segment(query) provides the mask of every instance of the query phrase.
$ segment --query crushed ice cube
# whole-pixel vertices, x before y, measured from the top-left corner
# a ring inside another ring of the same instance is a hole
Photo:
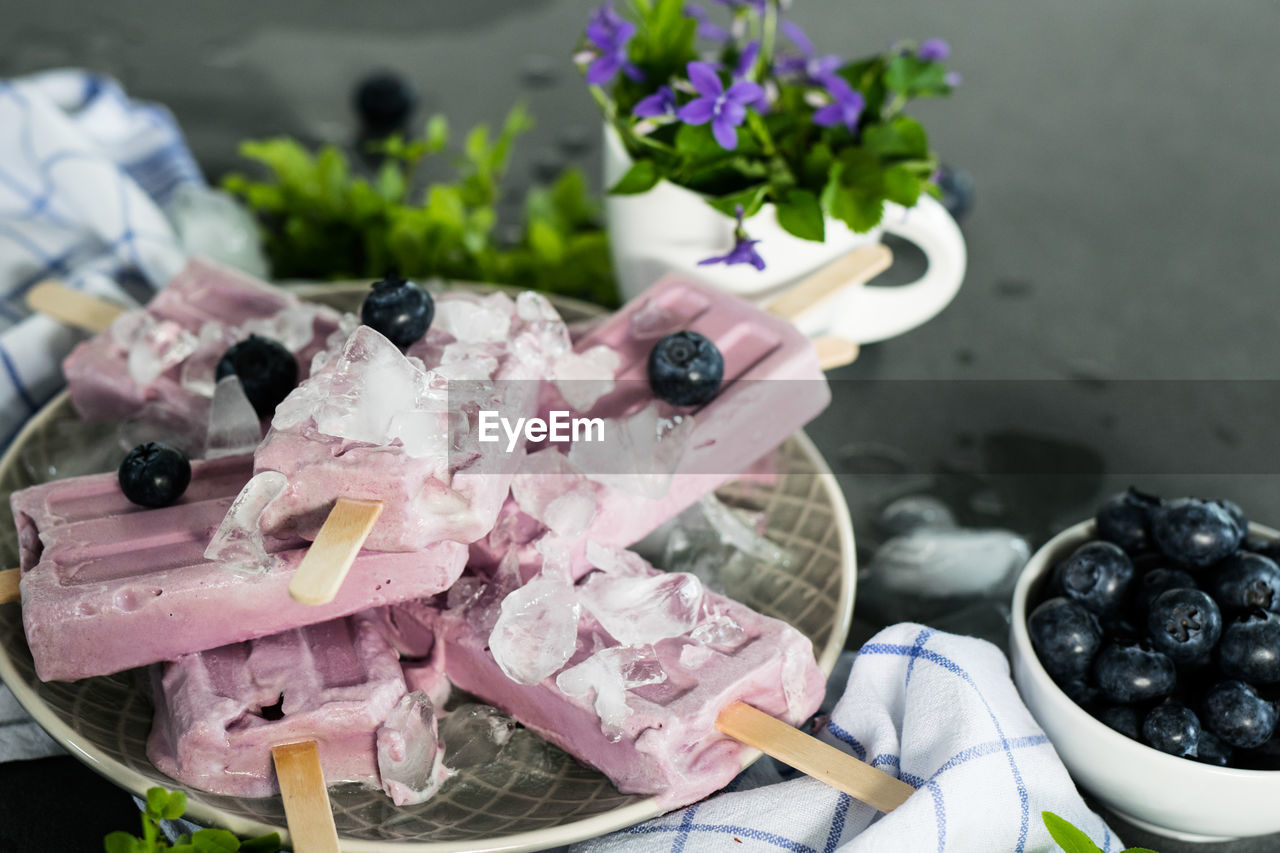
[[[595,486],[575,470],[566,457],[554,448],[529,454],[520,461],[518,471],[512,479],[512,497],[522,511],[563,536],[576,536],[584,531],[598,509]]]
[[[510,741],[517,728],[516,721],[491,706],[476,704],[465,704],[451,711],[440,724],[439,730],[448,752],[448,764],[455,769],[466,769],[492,763],[503,749]]]
[[[713,494],[709,494],[700,499],[699,505],[707,522],[725,543],[742,552],[763,562],[785,567],[791,565],[792,557],[790,553],[755,530],[744,521],[735,510],[723,503]]]
[[[567,403],[575,410],[581,412],[589,411],[599,399],[614,390],[614,379],[622,360],[617,352],[608,346],[599,345],[579,354],[569,351],[556,358],[552,366],[551,378]]]
[[[383,789],[397,806],[419,804],[429,799],[453,773],[443,765],[444,750],[439,738],[433,704],[423,692],[416,691],[403,697],[378,729],[376,735],[377,759]]]
[[[434,319],[435,327],[451,335],[460,342],[483,343],[495,343],[507,340],[515,308],[510,298],[502,293],[495,293],[475,300],[458,298],[437,301]]]
[[[926,495],[913,495],[896,499],[890,503],[881,511],[880,524],[891,535],[896,536],[905,535],[919,528],[953,528],[957,526],[954,516],[946,504],[934,497]]]
[[[266,507],[284,491],[288,484],[286,476],[276,471],[265,471],[252,477],[237,496],[204,552],[205,559],[220,563],[224,569],[247,574],[264,573],[270,568],[272,558],[266,550],[259,520]]]
[[[705,664],[714,654],[713,650],[702,644],[694,643],[682,646],[678,660],[680,666],[688,670],[696,670]]]
[[[298,352],[307,346],[314,337],[314,327],[317,311],[313,306],[301,305],[284,309],[266,318],[251,318],[237,328],[234,336],[239,340],[246,339],[249,335],[254,334],[276,341],[292,352]]]
[[[666,494],[694,427],[692,416],[663,417],[655,402],[627,417],[605,420],[604,441],[574,442],[568,455],[570,462],[592,480],[639,496],[657,499]]]
[[[490,379],[498,369],[498,359],[491,347],[468,342],[455,342],[444,347],[438,364],[433,368],[437,374],[450,381],[472,383]]]
[[[269,271],[263,254],[257,221],[244,205],[228,193],[199,184],[184,182],[177,186],[164,209],[171,221],[184,249],[188,254],[206,257],[239,269],[259,278],[265,278]]]
[[[525,324],[550,323],[562,323],[560,316],[548,299],[541,294],[534,291],[524,291],[519,294],[515,301],[515,308],[518,319]]]
[[[589,540],[585,547],[585,554],[590,565],[612,576],[648,577],[651,575],[651,568],[647,562],[637,554],[629,550],[614,548]]]
[[[579,589],[580,599],[605,630],[624,647],[651,644],[663,639],[682,636],[691,632],[698,624],[704,597],[703,586],[693,575],[678,573],[663,573],[647,576],[622,576],[605,573],[592,574]]]
[[[920,528],[907,535],[890,539],[877,550],[865,571],[866,578],[878,588],[893,593],[920,598],[938,598],[973,595],[998,594],[1029,559],[1030,549],[1026,540],[1017,534],[1002,530],[936,529]]]
[[[618,740],[622,732],[622,725],[630,714],[627,698],[627,690],[663,682],[668,678],[650,649],[613,647],[599,650],[589,658],[559,674],[555,682],[562,692],[571,697],[586,697],[594,694],[594,708],[600,720],[602,732],[612,741]]]
[[[203,397],[212,398],[216,387],[216,366],[222,355],[235,341],[228,328],[222,324],[212,321],[206,321],[201,327],[197,337],[196,351],[183,363],[180,373],[180,381],[184,389]]]
[[[803,712],[803,706],[807,692],[807,678],[812,656],[790,645],[784,654],[781,669],[781,680],[789,716],[798,722]]]
[[[252,452],[262,440],[260,419],[246,395],[239,377],[233,374],[218,380],[210,409],[205,447],[206,459]]]
[[[536,542],[535,548],[542,557],[542,564],[541,573],[543,577],[556,578],[562,579],[566,582],[572,582],[571,561],[571,547],[570,543],[552,534],[546,534]]]
[[[690,638],[696,643],[726,652],[734,650],[743,644],[747,638],[746,631],[727,613],[713,612],[708,614],[702,623],[690,633]]]
[[[529,685],[538,683],[563,667],[575,651],[580,608],[573,587],[563,578],[539,576],[508,594],[502,603],[500,614],[489,638],[489,646],[495,660],[506,675],[517,683]]]
[[[158,321],[144,311],[133,311],[121,315],[111,324],[110,333],[115,341],[127,350],[127,366],[131,379],[140,386],[148,386],[167,370],[180,363],[196,351],[198,343],[196,336],[175,322],[168,320]]]
[[[630,316],[629,325],[629,333],[632,338],[643,341],[658,339],[679,330],[681,326],[681,320],[677,315],[647,298]]]

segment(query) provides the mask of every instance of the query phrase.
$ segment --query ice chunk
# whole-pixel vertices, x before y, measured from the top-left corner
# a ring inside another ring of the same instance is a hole
[[[216,386],[216,367],[223,353],[235,342],[235,338],[223,324],[208,320],[202,325],[198,334],[196,350],[183,364],[180,373],[180,382],[184,388],[192,393],[208,398],[213,396]]]
[[[631,315],[629,323],[629,333],[632,338],[643,341],[658,339],[679,330],[681,326],[680,318],[670,311],[652,300],[646,299]]]
[[[270,568],[271,556],[267,553],[259,520],[266,507],[284,491],[288,484],[287,478],[279,472],[265,471],[252,477],[237,496],[204,552],[205,559],[218,562],[228,570],[245,573],[262,573]]]
[[[528,583],[508,594],[502,603],[500,614],[489,638],[490,649],[495,660],[509,678],[520,684],[536,684],[562,668],[575,651],[580,606],[572,586],[563,578],[539,575]]]
[[[439,730],[441,738],[446,745],[449,766],[459,770],[468,769],[490,764],[496,760],[503,749],[511,740],[517,729],[515,720],[490,706],[477,704],[465,704],[451,711],[440,724]]]
[[[711,613],[689,636],[694,642],[726,652],[733,651],[744,643],[747,638],[746,632],[728,613]]]
[[[599,508],[596,493],[597,487],[575,470],[564,455],[552,449],[527,455],[520,463],[518,472],[512,479],[512,496],[522,511],[563,536],[576,536],[585,530]]]
[[[585,549],[585,554],[589,564],[609,575],[623,577],[648,577],[651,573],[651,568],[641,556],[629,550],[613,548],[588,540]]]
[[[683,456],[688,438],[694,427],[693,417],[679,414],[673,418],[664,418],[655,402],[629,416],[605,421],[604,441],[574,442],[568,455],[569,461],[589,479],[643,497],[658,499],[667,493],[674,472]]]
[[[894,593],[920,598],[999,594],[1030,557],[1030,549],[1026,539],[1013,533],[1001,530],[935,529],[923,528],[888,541],[878,549],[866,569],[866,576],[877,588]]]
[[[567,403],[576,411],[586,412],[602,397],[614,390],[614,379],[621,362],[619,354],[609,346],[599,345],[582,353],[566,352],[555,359],[552,366],[551,378]]]
[[[606,631],[623,646],[635,646],[655,643],[663,639],[687,635],[698,625],[703,603],[704,591],[700,582],[691,574],[667,573],[643,577],[596,573],[578,588],[581,601]]]
[[[891,502],[882,510],[879,521],[882,527],[893,536],[905,535],[919,528],[949,529],[956,527],[956,521],[950,509],[939,499],[926,495],[915,495],[899,498]]]
[[[702,666],[713,656],[714,652],[705,645],[695,643],[682,646],[678,660],[680,666],[686,669],[695,670]]]
[[[185,181],[176,187],[165,208],[185,251],[189,254],[208,258],[237,268],[259,278],[265,278],[269,272],[259,239],[259,226],[255,218],[236,198],[225,192]]]
[[[537,541],[534,547],[543,558],[541,573],[543,577],[563,579],[567,583],[572,583],[571,559],[572,543],[552,534],[546,534]]]
[[[793,556],[783,548],[765,537],[743,521],[736,511],[722,502],[713,494],[709,494],[700,499],[699,505],[707,522],[717,533],[725,543],[760,561],[780,566],[790,566]]]
[[[667,677],[650,648],[611,647],[598,651],[582,662],[560,673],[556,680],[557,685],[566,695],[578,697],[594,696],[594,707],[600,719],[602,732],[612,741],[620,738],[623,724],[631,712],[627,702],[627,690],[664,682]]]
[[[436,302],[434,321],[435,327],[451,335],[460,342],[481,343],[494,343],[507,341],[515,307],[510,298],[502,293],[495,293],[476,300],[460,299],[440,300]]]
[[[196,351],[198,341],[194,334],[172,320],[157,320],[143,310],[121,314],[112,324],[110,331],[112,338],[127,351],[127,367],[131,379],[140,386],[148,386],[167,370],[183,361]]]
[[[317,312],[316,308],[305,304],[285,309],[265,318],[254,318],[247,321],[236,330],[235,337],[239,340],[247,339],[253,333],[276,341],[295,354],[311,343],[315,335],[314,328]]]
[[[378,765],[383,789],[397,806],[419,804],[429,799],[453,773],[443,764],[444,748],[439,739],[434,708],[429,698],[419,690],[403,697],[376,732],[376,740]]]
[[[803,652],[795,646],[788,646],[784,654],[781,670],[781,679],[788,710],[788,715],[793,717],[801,715],[807,693],[807,676],[813,664],[811,654],[807,651]]]
[[[433,369],[439,375],[450,381],[459,382],[478,382],[490,379],[498,368],[498,359],[493,347],[466,342],[455,342],[444,347],[439,362]]]
[[[210,409],[205,448],[205,458],[213,458],[252,452],[261,441],[262,435],[260,419],[246,395],[240,380],[234,373],[218,381]]]

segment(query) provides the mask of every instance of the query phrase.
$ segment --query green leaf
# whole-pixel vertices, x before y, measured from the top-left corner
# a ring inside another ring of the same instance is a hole
[[[442,150],[447,146],[449,138],[449,125],[446,117],[442,115],[433,115],[427,120],[424,131],[424,137],[427,153],[436,153]]]
[[[802,239],[822,242],[825,237],[825,220],[821,205],[816,195],[806,190],[792,190],[787,195],[784,201],[777,206],[777,216],[779,224],[789,233]]]
[[[734,217],[738,206],[742,205],[744,218],[749,218],[757,213],[762,208],[769,186],[762,184],[757,186],[750,187],[741,191],[721,196],[708,198],[707,202],[714,208],[727,216]]]
[[[145,853],[142,847],[143,841],[123,831],[117,831],[109,834],[104,838],[104,847],[105,853]]]
[[[530,247],[544,261],[549,264],[559,264],[564,258],[564,242],[558,232],[545,221],[535,221],[530,223],[528,231],[528,239]]]
[[[181,791],[170,792],[168,801],[165,806],[161,815],[163,819],[170,820],[174,820],[181,817],[185,813],[187,806],[187,795]]]
[[[926,132],[918,122],[908,116],[897,116],[888,123],[871,125],[864,128],[862,137],[863,145],[866,149],[882,157],[921,158],[928,157],[928,144]]]
[[[387,201],[397,202],[403,199],[407,188],[404,174],[402,168],[396,161],[388,160],[382,164],[377,173],[375,187],[378,196]]]
[[[675,140],[675,147],[678,155],[688,161],[696,161],[712,160],[726,157],[728,154],[715,139],[709,123],[701,125],[692,125],[682,124],[677,132]]]
[[[240,842],[234,834],[222,829],[201,829],[192,834],[192,844],[197,853],[235,853],[240,850]]]
[[[1054,813],[1047,811],[1042,811],[1042,818],[1051,837],[1066,853],[1102,853],[1099,847],[1082,831],[1064,819]]]
[[[885,194],[888,199],[905,207],[911,207],[916,204],[921,193],[921,180],[905,166],[893,166],[885,170],[884,177]]]
[[[281,846],[281,842],[278,833],[270,833],[270,834],[247,840],[241,843],[240,849],[240,853],[279,853]]]
[[[824,191],[822,200],[823,206],[831,215],[844,221],[854,232],[863,233],[878,225],[883,215],[883,205],[885,197],[883,174],[876,156],[863,149],[848,149],[841,153],[832,169],[830,179]]]
[[[661,178],[655,163],[650,160],[640,160],[634,163],[631,167],[613,187],[609,189],[609,194],[622,195],[628,195],[644,193],[653,188]]]
[[[171,800],[171,795],[166,789],[157,786],[147,789],[145,800],[145,812],[148,816],[158,820],[162,818],[165,810]],[[185,795],[183,797],[185,804]]]
[[[597,204],[592,200],[586,179],[581,170],[571,167],[565,170],[556,181],[550,192],[550,203],[563,222],[570,228],[594,227],[598,225],[600,215]]]

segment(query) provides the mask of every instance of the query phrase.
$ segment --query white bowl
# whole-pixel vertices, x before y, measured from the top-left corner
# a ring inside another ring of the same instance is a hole
[[[1010,649],[1014,677],[1024,701],[1051,740],[1074,779],[1100,801],[1134,824],[1158,833],[1192,841],[1212,841],[1280,832],[1280,772],[1215,767],[1165,754],[1116,732],[1081,708],[1056,685],[1036,657],[1026,626],[1029,601],[1035,602],[1053,566],[1081,544],[1096,536],[1092,520],[1067,528],[1036,552],[1023,570],[1014,590]],[[1252,524],[1251,534],[1275,539],[1276,531]]]

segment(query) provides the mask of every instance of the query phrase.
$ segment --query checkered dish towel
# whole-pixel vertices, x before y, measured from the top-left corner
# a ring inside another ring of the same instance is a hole
[[[129,302],[172,277],[181,267],[185,256],[161,206],[181,184],[204,181],[171,114],[161,106],[130,101],[112,79],[83,71],[59,70],[0,82],[0,447],[7,446],[23,423],[63,385],[59,364],[82,335],[57,322],[29,314],[23,302],[28,289],[50,275],[75,287]]]
[[[985,641],[937,632],[919,625],[901,624],[882,630],[857,653],[849,679],[820,737],[825,741],[911,783],[919,789],[906,803],[886,816],[811,778],[798,776],[764,758],[718,795],[658,819],[571,847],[572,853],[687,853],[785,850],[797,853],[978,853],[1059,851],[1044,827],[1040,812],[1053,811],[1082,829],[1107,853],[1122,850],[1122,843],[1100,818],[1086,807],[1051,744],[1020,700],[1003,653]]]

